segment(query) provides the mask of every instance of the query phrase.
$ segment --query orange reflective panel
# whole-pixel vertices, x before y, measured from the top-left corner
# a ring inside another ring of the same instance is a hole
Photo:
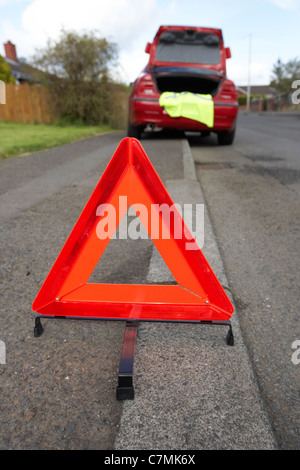
[[[139,141],[132,138],[125,138],[120,143],[45,281],[32,306],[33,310],[42,315],[126,320],[197,321],[227,321],[232,315],[234,308],[197,244],[193,250],[186,249],[187,243],[196,243],[179,212],[174,209],[174,204]],[[148,217],[140,211],[141,222],[176,280],[177,285],[125,285],[88,283],[89,278],[124,216],[130,206],[138,208],[142,205],[147,209]],[[107,232],[107,237],[102,237],[99,233],[99,225],[107,213],[108,205],[114,208],[116,216],[115,226]],[[163,204],[173,208],[173,224],[166,220],[166,214],[157,208]],[[154,219],[169,235],[151,237],[155,231]]]

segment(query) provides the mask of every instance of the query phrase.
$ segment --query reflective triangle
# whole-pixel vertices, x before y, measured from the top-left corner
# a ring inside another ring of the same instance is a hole
[[[232,316],[233,308],[231,303],[200,249],[193,238],[150,161],[138,140],[131,138],[124,138],[119,145],[40,290],[32,306],[33,310],[42,315],[112,319],[178,321],[226,321]],[[178,285],[125,285],[88,283],[90,276],[115,232],[130,205],[135,209],[153,242],[170,270]],[[103,238],[103,228],[108,217],[110,207],[115,215],[115,226],[107,224],[107,236]],[[161,211],[162,204],[173,208],[174,223],[170,223],[170,211]],[[193,250],[189,249],[193,243]]]

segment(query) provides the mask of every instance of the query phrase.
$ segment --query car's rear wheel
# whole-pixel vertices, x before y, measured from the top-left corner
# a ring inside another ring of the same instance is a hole
[[[233,142],[235,137],[235,129],[232,131],[223,131],[218,133],[218,141],[219,145],[232,145]]]
[[[132,126],[130,122],[128,121],[127,131],[127,135],[128,137],[132,137],[137,139],[141,139],[142,133],[143,131],[143,127],[141,126]]]

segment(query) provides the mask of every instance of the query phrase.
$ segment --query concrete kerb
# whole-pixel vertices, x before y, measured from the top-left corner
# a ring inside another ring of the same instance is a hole
[[[163,323],[141,323],[138,330],[134,368],[135,400],[124,402],[119,431],[115,444],[115,450],[134,450],[235,449],[276,449],[277,445],[259,391],[243,339],[237,316],[234,312],[232,320],[236,346],[230,347],[225,344],[226,329],[202,325]],[[184,171],[184,179],[166,181],[166,187],[175,203],[204,204],[204,198],[199,182],[197,181],[193,159],[188,142],[184,139],[182,143],[182,151]],[[225,289],[233,304],[234,300],[229,288],[223,264],[207,211],[205,211],[205,241],[202,250],[214,272]],[[174,279],[158,253],[154,248],[148,274],[148,282],[169,282]]]

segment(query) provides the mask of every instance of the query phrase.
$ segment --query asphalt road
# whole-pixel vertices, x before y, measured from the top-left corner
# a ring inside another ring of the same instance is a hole
[[[229,283],[234,296],[244,337],[267,409],[275,432],[279,448],[300,450],[300,365],[292,363],[293,343],[300,340],[299,252],[300,248],[299,222],[300,218],[300,116],[240,114],[238,123],[236,139],[232,147],[218,147],[214,135],[204,140],[192,136],[189,140],[197,169],[197,175],[200,182],[224,264]]]
[[[125,326],[123,322],[98,322],[69,320],[62,325],[61,320],[43,320],[45,332],[40,338],[33,338],[34,316],[31,305],[41,286],[120,141],[126,134],[113,133],[82,141],[47,151],[0,162],[0,283],[1,308],[0,323],[0,340],[6,344],[6,364],[0,364],[0,403],[1,409],[0,449],[113,449],[122,410],[122,403],[116,401],[115,392],[117,376]],[[92,274],[95,282],[135,283],[146,282],[152,249],[146,241],[112,240],[101,260],[101,266]],[[167,177],[180,178],[183,172],[181,147],[177,140],[150,141],[144,145],[163,182]]]

